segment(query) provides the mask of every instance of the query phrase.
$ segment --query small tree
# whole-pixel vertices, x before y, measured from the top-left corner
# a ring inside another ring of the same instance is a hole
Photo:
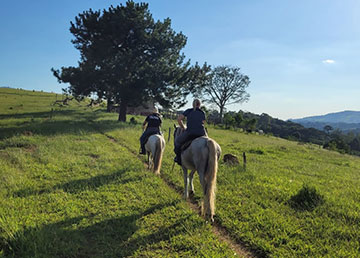
[[[327,135],[330,135],[330,133],[333,129],[334,128],[329,125],[325,125],[327,126],[323,126],[325,127],[323,128]]]
[[[246,91],[246,89],[249,85],[250,81],[248,76],[241,73],[240,68],[236,67],[224,66],[218,66],[212,70],[209,81],[205,86],[200,88],[200,92],[197,94],[203,94],[206,101],[207,101],[218,106],[220,115],[221,122],[223,122],[223,114],[225,106],[228,105],[238,103],[242,103],[248,100],[250,95]]]
[[[240,112],[236,113],[236,114],[234,118],[235,119],[235,123],[236,127],[240,128],[243,122],[243,120],[244,120],[241,112]]]
[[[225,128],[228,128],[226,129],[230,128],[230,127],[235,125],[235,119],[230,113],[226,113],[224,116],[224,120],[223,118],[225,124]]]
[[[244,120],[244,122],[246,131],[254,131],[256,129],[257,119],[255,118],[251,118]]]
[[[218,124],[220,123],[220,119],[219,112],[216,110],[209,110],[208,114],[207,115],[207,122],[210,123],[214,124]]]

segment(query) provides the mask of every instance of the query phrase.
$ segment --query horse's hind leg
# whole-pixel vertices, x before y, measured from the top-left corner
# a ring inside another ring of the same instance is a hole
[[[188,195],[193,196],[194,196],[194,192],[195,194],[194,189],[193,178],[195,171],[196,170],[192,170],[190,174],[190,179],[189,177],[190,181],[190,194]]]
[[[201,169],[199,172],[198,170],[199,180],[200,178],[200,183],[204,193],[205,195],[205,184],[204,173]]]
[[[185,200],[188,199],[189,195],[188,188],[188,176],[187,169],[184,167],[182,167],[183,171],[184,183],[184,198]]]
[[[149,152],[147,152],[148,169],[150,170],[152,161],[151,153]]]
[[[199,171],[198,169],[198,173],[200,181],[200,183],[203,191],[204,197],[206,194],[206,188],[205,183],[204,172],[201,168]],[[204,215],[205,215],[206,211],[204,209],[204,201],[202,201],[201,204],[201,214]]]

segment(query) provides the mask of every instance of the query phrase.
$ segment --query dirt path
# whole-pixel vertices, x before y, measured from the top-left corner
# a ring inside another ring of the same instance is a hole
[[[234,240],[224,227],[220,225],[215,221],[212,225],[212,230],[215,235],[222,241],[228,244],[237,256],[242,257],[259,257],[255,253],[251,252],[245,245]],[[143,157],[129,148],[124,142],[117,139],[112,136],[107,134],[96,128],[99,132],[108,138],[111,142],[119,144],[125,148],[137,158],[141,160],[144,164],[145,168],[147,168],[147,163],[143,161]],[[188,203],[191,209],[201,216],[201,208],[193,197],[190,197],[187,203]],[[161,177],[167,185],[182,196],[183,194],[183,189],[175,185],[162,175]]]

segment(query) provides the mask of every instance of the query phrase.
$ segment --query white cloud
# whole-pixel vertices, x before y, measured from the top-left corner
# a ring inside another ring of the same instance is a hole
[[[327,59],[322,61],[324,64],[335,64],[335,60],[330,59]]]

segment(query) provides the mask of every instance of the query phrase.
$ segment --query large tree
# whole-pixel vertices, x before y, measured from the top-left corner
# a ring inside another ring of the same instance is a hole
[[[148,9],[148,4],[127,1],[126,5],[112,6],[107,10],[99,11],[88,10],[75,17],[75,23],[71,22],[70,32],[76,37],[72,42],[80,52],[81,58],[77,67],[63,67],[59,70],[51,69],[60,82],[70,83],[69,91],[75,95],[88,95],[95,92],[101,98],[105,98],[120,105],[119,120],[126,121],[126,111],[128,106],[139,105],[146,102],[150,99],[164,107],[180,107],[185,104],[186,96],[204,81],[210,69],[205,63],[202,67],[197,64],[190,66],[190,60],[186,61],[184,54],[180,52],[185,46],[187,39],[182,33],[176,33],[171,27],[171,20],[168,18],[163,21],[154,21]]]
[[[208,102],[216,105],[219,109],[221,122],[223,122],[223,114],[225,106],[232,104],[238,103],[242,103],[248,100],[250,96],[246,91],[246,89],[249,85],[250,81],[248,76],[241,73],[240,68],[228,66],[225,65],[216,67],[211,71],[210,78],[204,87],[202,87],[198,93],[203,94],[203,98]]]

